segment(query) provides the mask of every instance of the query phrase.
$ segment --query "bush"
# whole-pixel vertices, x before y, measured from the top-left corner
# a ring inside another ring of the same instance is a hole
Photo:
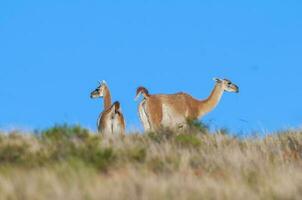
[[[127,154],[130,159],[138,162],[144,162],[144,161],[146,157],[146,149],[143,147],[135,147],[133,148],[129,150],[128,150]]]
[[[80,127],[82,126],[76,125],[70,126],[66,124],[62,124],[64,125],[57,125],[53,127],[42,131],[41,134],[43,138],[45,138],[53,140],[61,140],[74,138],[83,140],[84,139],[88,138],[89,134],[89,132],[87,129]]]
[[[112,148],[108,148],[100,149],[96,148],[92,150],[94,151],[86,151],[89,149],[86,149],[76,156],[78,157],[78,158],[83,160],[84,162],[93,166],[98,169],[103,171],[107,171],[108,167],[112,164],[116,157]]]
[[[201,141],[196,135],[190,134],[183,134],[176,136],[176,138],[175,139],[178,144],[185,147],[193,147],[195,148],[200,146],[201,145]]]
[[[1,164],[12,163],[20,163],[25,161],[28,153],[26,150],[26,146],[17,145],[13,145],[7,144],[9,145],[2,146],[0,150],[0,162]]]
[[[198,120],[192,120],[188,119],[187,122],[188,130],[192,133],[201,133],[205,134],[208,133],[209,129],[209,126],[203,122]]]
[[[175,136],[175,131],[174,133],[171,129],[165,128],[163,128],[161,129],[156,132],[151,132],[147,133],[148,137],[152,140],[158,143],[160,143],[164,141],[169,140]]]

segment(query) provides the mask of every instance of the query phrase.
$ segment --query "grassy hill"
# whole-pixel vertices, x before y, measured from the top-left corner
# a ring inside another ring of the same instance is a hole
[[[0,134],[0,199],[74,199],[129,199],[133,200],[140,199],[272,199],[302,199],[302,131],[286,131],[263,138],[254,138],[240,139],[218,132],[209,134],[204,127],[193,128],[185,133],[175,133],[165,130],[154,133],[137,134],[133,133],[123,137],[103,137],[92,133],[78,126],[63,126],[54,127],[34,134],[15,133]]]

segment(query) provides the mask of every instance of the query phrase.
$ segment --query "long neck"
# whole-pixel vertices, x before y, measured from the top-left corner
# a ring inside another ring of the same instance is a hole
[[[222,96],[224,91],[222,84],[216,83],[216,84],[209,97],[206,99],[199,102],[199,117],[200,117],[209,112],[213,110],[217,105],[221,99]]]
[[[103,99],[104,97],[104,110],[108,109],[109,108],[110,108],[112,103],[111,102],[111,95],[108,87],[105,87],[104,95]]]

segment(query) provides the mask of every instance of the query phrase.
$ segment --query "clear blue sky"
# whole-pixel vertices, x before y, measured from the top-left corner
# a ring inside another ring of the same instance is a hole
[[[297,0],[237,1],[183,1],[171,0],[167,1],[151,0],[112,1],[84,0],[21,1],[1,0],[0,7],[0,129],[18,127],[31,129],[48,127],[56,123],[79,123],[89,128],[95,129],[96,119],[102,108],[102,100],[90,100],[89,94],[97,85],[97,81],[105,79],[110,87],[114,100],[120,100],[129,129],[140,126],[137,114],[137,102],[133,101],[136,87],[140,85],[146,86],[153,93],[172,93],[180,91],[187,92],[200,99],[207,97],[214,85],[212,77],[225,77],[240,85],[241,94],[225,94],[218,107],[204,118],[205,122],[210,122],[213,127],[227,127],[238,132],[274,130],[290,127],[299,127],[302,123],[302,91],[301,87],[302,61],[302,2]]]

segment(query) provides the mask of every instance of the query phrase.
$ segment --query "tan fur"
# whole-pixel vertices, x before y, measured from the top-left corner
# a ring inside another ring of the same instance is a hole
[[[111,103],[111,94],[109,89],[107,85],[105,85],[104,88],[104,98],[103,96],[104,100],[104,109],[108,109],[111,105],[112,101]]]
[[[238,91],[238,87],[232,83],[230,86],[230,81],[224,80],[219,79],[216,84],[212,92],[208,98],[200,101],[185,93],[168,94],[164,94],[150,95],[147,89],[142,87],[138,88],[137,92],[137,96],[141,93],[144,97],[143,102],[145,103],[139,105],[139,112],[141,120],[142,118],[142,110],[146,113],[148,123],[150,128],[146,130],[146,126],[144,125],[145,131],[155,130],[161,127],[170,127],[168,128],[182,127],[186,125],[188,119],[192,120],[197,119],[202,117],[209,112],[214,109],[220,100],[224,91],[231,91],[231,86],[234,91]]]
[[[145,99],[139,104],[138,109],[138,111],[140,118],[141,121],[144,127],[144,128],[146,131],[151,130],[151,127],[148,114],[149,111],[148,110],[146,107],[146,101]]]
[[[104,80],[91,94],[91,98],[94,98],[103,97],[104,101],[104,109],[102,113],[99,116],[97,123],[98,132],[100,133],[109,134],[124,134],[125,132],[125,121],[122,113],[120,108],[120,104],[119,102],[115,102],[115,103],[111,105],[111,97],[110,90]]]
[[[119,102],[116,102],[114,103],[115,107],[115,112],[113,116],[113,131],[111,132],[120,134],[124,135],[125,133],[125,120],[123,115],[121,111],[120,104]]]
[[[119,102],[115,102],[110,108],[102,112],[98,121],[98,132],[104,134],[108,134],[112,135],[113,134],[120,134],[124,135],[125,133],[125,122],[124,117],[120,109],[120,107]]]

